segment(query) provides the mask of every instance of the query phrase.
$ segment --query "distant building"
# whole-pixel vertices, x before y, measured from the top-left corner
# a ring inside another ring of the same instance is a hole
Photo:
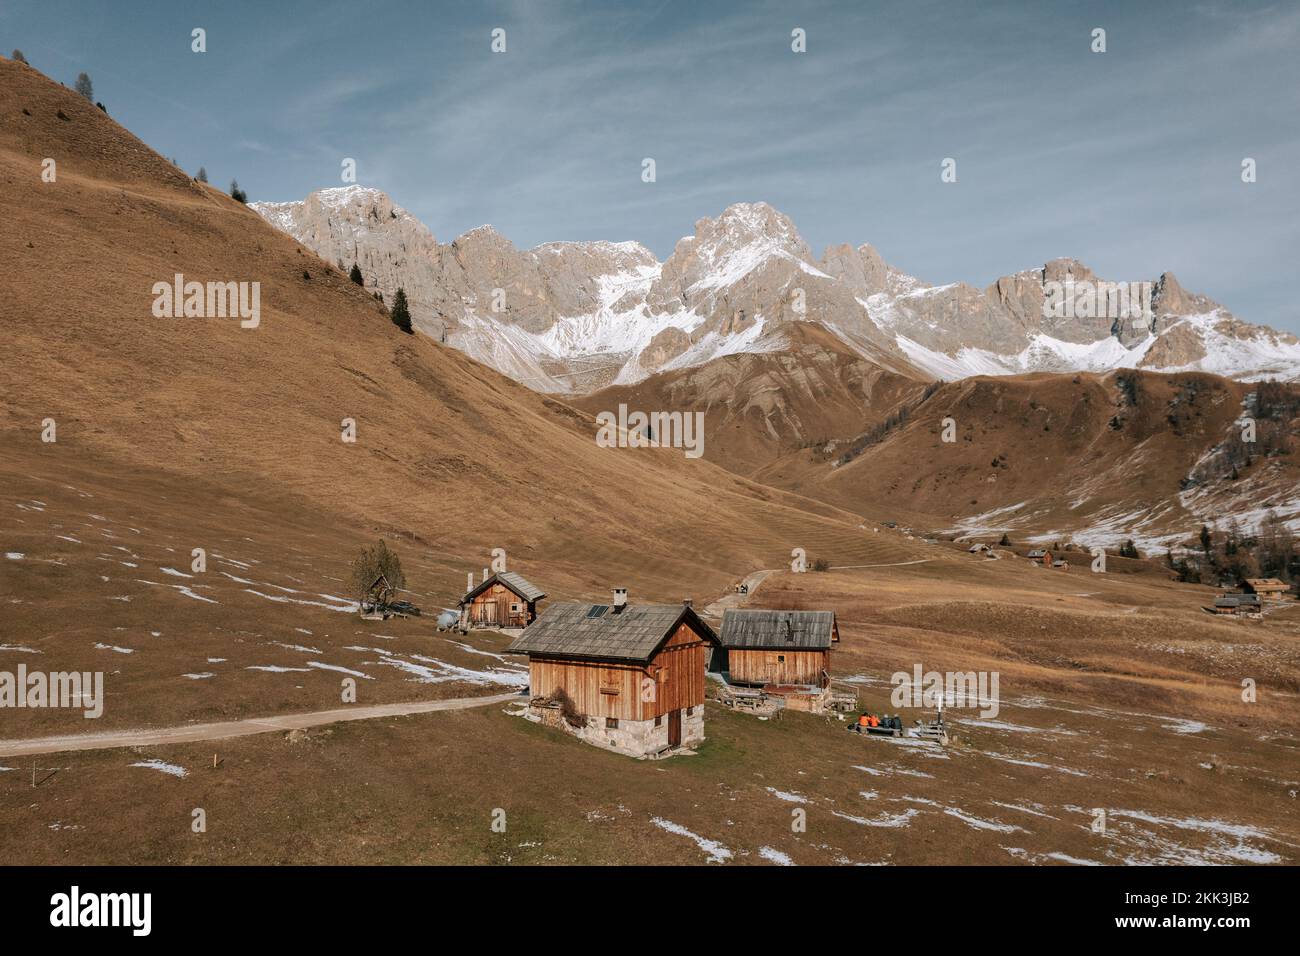
[[[1275,578],[1257,578],[1255,579],[1246,579],[1242,585],[1242,590],[1249,594],[1256,594],[1263,600],[1286,600],[1290,587],[1287,583]]]
[[[1029,559],[1041,562],[1049,553],[1044,549],[1033,549],[1028,552],[1027,556]]]
[[[524,629],[537,618],[537,602],[546,597],[545,593],[518,574],[511,572],[499,572],[490,576],[463,596],[460,601],[462,628]]]
[[[758,609],[727,609],[724,613],[720,636],[721,650],[714,653],[709,669],[727,674],[731,684],[767,685],[800,685],[824,689],[830,685],[830,653],[839,636],[835,613],[830,611],[765,610]]]
[[[552,605],[511,644],[510,651],[528,655],[531,698],[527,714],[532,719],[563,729],[589,742],[633,756],[657,756],[704,740],[705,671],[708,652],[719,645],[717,636],[689,604],[628,605],[626,589],[615,589],[612,604],[599,605],[565,602]]]
[[[1216,614],[1228,614],[1232,615],[1241,614],[1259,613],[1261,606],[1259,595],[1251,593],[1230,593],[1217,596],[1211,606],[1204,609]]]

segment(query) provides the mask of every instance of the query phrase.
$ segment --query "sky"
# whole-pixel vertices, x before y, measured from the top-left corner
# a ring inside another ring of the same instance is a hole
[[[512,2],[247,2],[0,0],[0,50],[21,49],[34,67],[69,85],[85,70],[110,114],[156,150],[223,186],[235,177],[253,200],[287,201],[342,182],[343,160],[355,159],[359,183],[381,188],[445,241],[487,222],[522,248],[553,240],[638,240],[664,259],[697,222],[739,201],[766,201],[789,216],[817,255],[828,245],[872,243],[892,265],[932,283],[963,281],[979,286],[1059,256],[1077,257],[1109,280],[1153,279],[1168,271],[1245,319],[1300,334],[1295,282],[1300,233],[1300,4],[1256,2],[937,2],[654,0],[618,3],[535,0]],[[205,29],[207,52],[191,51],[193,29]],[[955,159],[956,182],[941,181],[942,163]],[[1255,160],[1256,182],[1241,181],[1245,158]],[[791,50],[794,29],[806,34],[806,53]],[[655,182],[642,182],[644,159],[655,160]],[[1106,52],[1093,52],[1095,29],[1105,29]],[[505,30],[505,53],[490,48],[496,29]]]

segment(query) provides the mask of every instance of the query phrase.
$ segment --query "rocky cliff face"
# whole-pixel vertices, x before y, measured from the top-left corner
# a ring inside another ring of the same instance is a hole
[[[353,186],[319,191],[301,202],[252,204],[268,220],[344,270],[357,261],[368,284],[390,301],[399,284],[407,293],[417,327],[540,391],[581,393],[638,382],[657,372],[694,367],[727,355],[787,351],[795,323],[819,324],[861,357],[895,373],[921,380],[1040,371],[1105,371],[1126,367],[1174,371],[1202,370],[1239,378],[1300,378],[1300,342],[1293,336],[1241,322],[1208,298],[1187,292],[1169,272],[1144,284],[1107,282],[1077,260],[1061,259],[1001,278],[983,290],[963,283],[933,286],[892,267],[870,245],[830,247],[816,260],[789,218],[765,203],[736,203],[715,219],[701,218],[664,263],[636,242],[554,242],[523,251],[487,225],[444,244],[379,190]]]
[[[439,245],[427,227],[379,190],[354,185],[317,191],[299,202],[249,204],[275,227],[289,234],[346,273],[357,263],[370,290],[382,292],[385,302],[391,304],[398,287],[404,287],[414,316],[429,317],[434,313],[438,295],[436,264]],[[428,323],[424,330],[436,332]]]

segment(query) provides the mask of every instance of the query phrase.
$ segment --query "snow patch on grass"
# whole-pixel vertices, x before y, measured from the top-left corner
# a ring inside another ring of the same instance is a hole
[[[188,771],[177,765],[168,763],[156,758],[153,758],[148,760],[134,763],[129,766],[139,767],[156,770],[166,774],[182,778],[188,776]]]
[[[652,823],[661,829],[679,836],[684,836],[694,841],[698,847],[708,855],[710,863],[724,863],[733,857],[733,852],[721,843],[699,836],[683,826],[657,816],[652,818]]]

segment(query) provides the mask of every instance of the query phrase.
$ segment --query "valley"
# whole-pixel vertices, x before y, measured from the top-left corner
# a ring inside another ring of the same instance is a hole
[[[1155,286],[1157,337],[1142,368],[1057,367],[1040,345],[1061,330],[998,325],[1006,313],[1030,315],[1053,267],[981,290],[927,286],[888,267],[870,247],[841,247],[814,261],[788,219],[760,202],[702,221],[666,263],[633,244],[555,244],[521,253],[489,229],[441,246],[392,201],[348,189],[305,209],[249,207],[180,170],[84,98],[17,61],[0,58],[0,251],[18,274],[0,302],[0,667],[104,673],[103,717],[61,708],[0,709],[0,839],[12,860],[33,864],[1123,864],[1300,862],[1300,603],[1280,603],[1257,618],[1207,615],[1218,582],[1175,581],[1161,549],[1195,552],[1197,527],[1212,515],[1300,528],[1289,384],[1261,390],[1255,374],[1295,378],[1284,334],[1245,328],[1165,275]],[[706,739],[693,754],[638,762],[511,716],[528,684],[527,666],[497,631],[438,632],[433,624],[499,550],[552,601],[595,601],[624,586],[634,602],[835,611],[842,639],[831,655],[834,680],[856,688],[863,707],[916,720],[931,715],[890,703],[890,675],[914,669],[998,672],[1004,700],[995,719],[953,711],[950,745],[849,735],[843,720],[791,711],[769,721],[706,703]],[[703,457],[672,447],[600,446],[598,416],[617,407],[704,413]],[[347,579],[357,551],[382,539],[400,555],[417,617],[365,620]],[[262,734],[6,756],[6,741],[261,720]],[[156,283],[210,282],[256,284],[258,321],[153,312]],[[999,367],[943,382],[943,362],[977,360],[922,334],[948,308],[976,316]],[[1022,553],[1038,542],[1112,547],[1132,537],[1146,553],[1091,574],[1077,547],[1066,571],[1034,564]],[[473,706],[285,729],[293,715],[344,708],[349,685],[359,707],[485,700]],[[1227,336],[1280,360],[1223,367],[1174,349],[1182,333]],[[1240,457],[1230,440],[1244,411],[1258,419],[1267,452]],[[393,324],[389,290],[409,282],[416,334]],[[1108,331],[1074,344],[1108,354],[1125,346]],[[950,538],[1000,539],[1009,543],[976,555]],[[57,181],[40,180],[40,157],[59,156]],[[492,289],[505,288],[506,319],[491,319]],[[381,237],[363,249],[355,217]],[[792,571],[795,548],[818,570]]]

